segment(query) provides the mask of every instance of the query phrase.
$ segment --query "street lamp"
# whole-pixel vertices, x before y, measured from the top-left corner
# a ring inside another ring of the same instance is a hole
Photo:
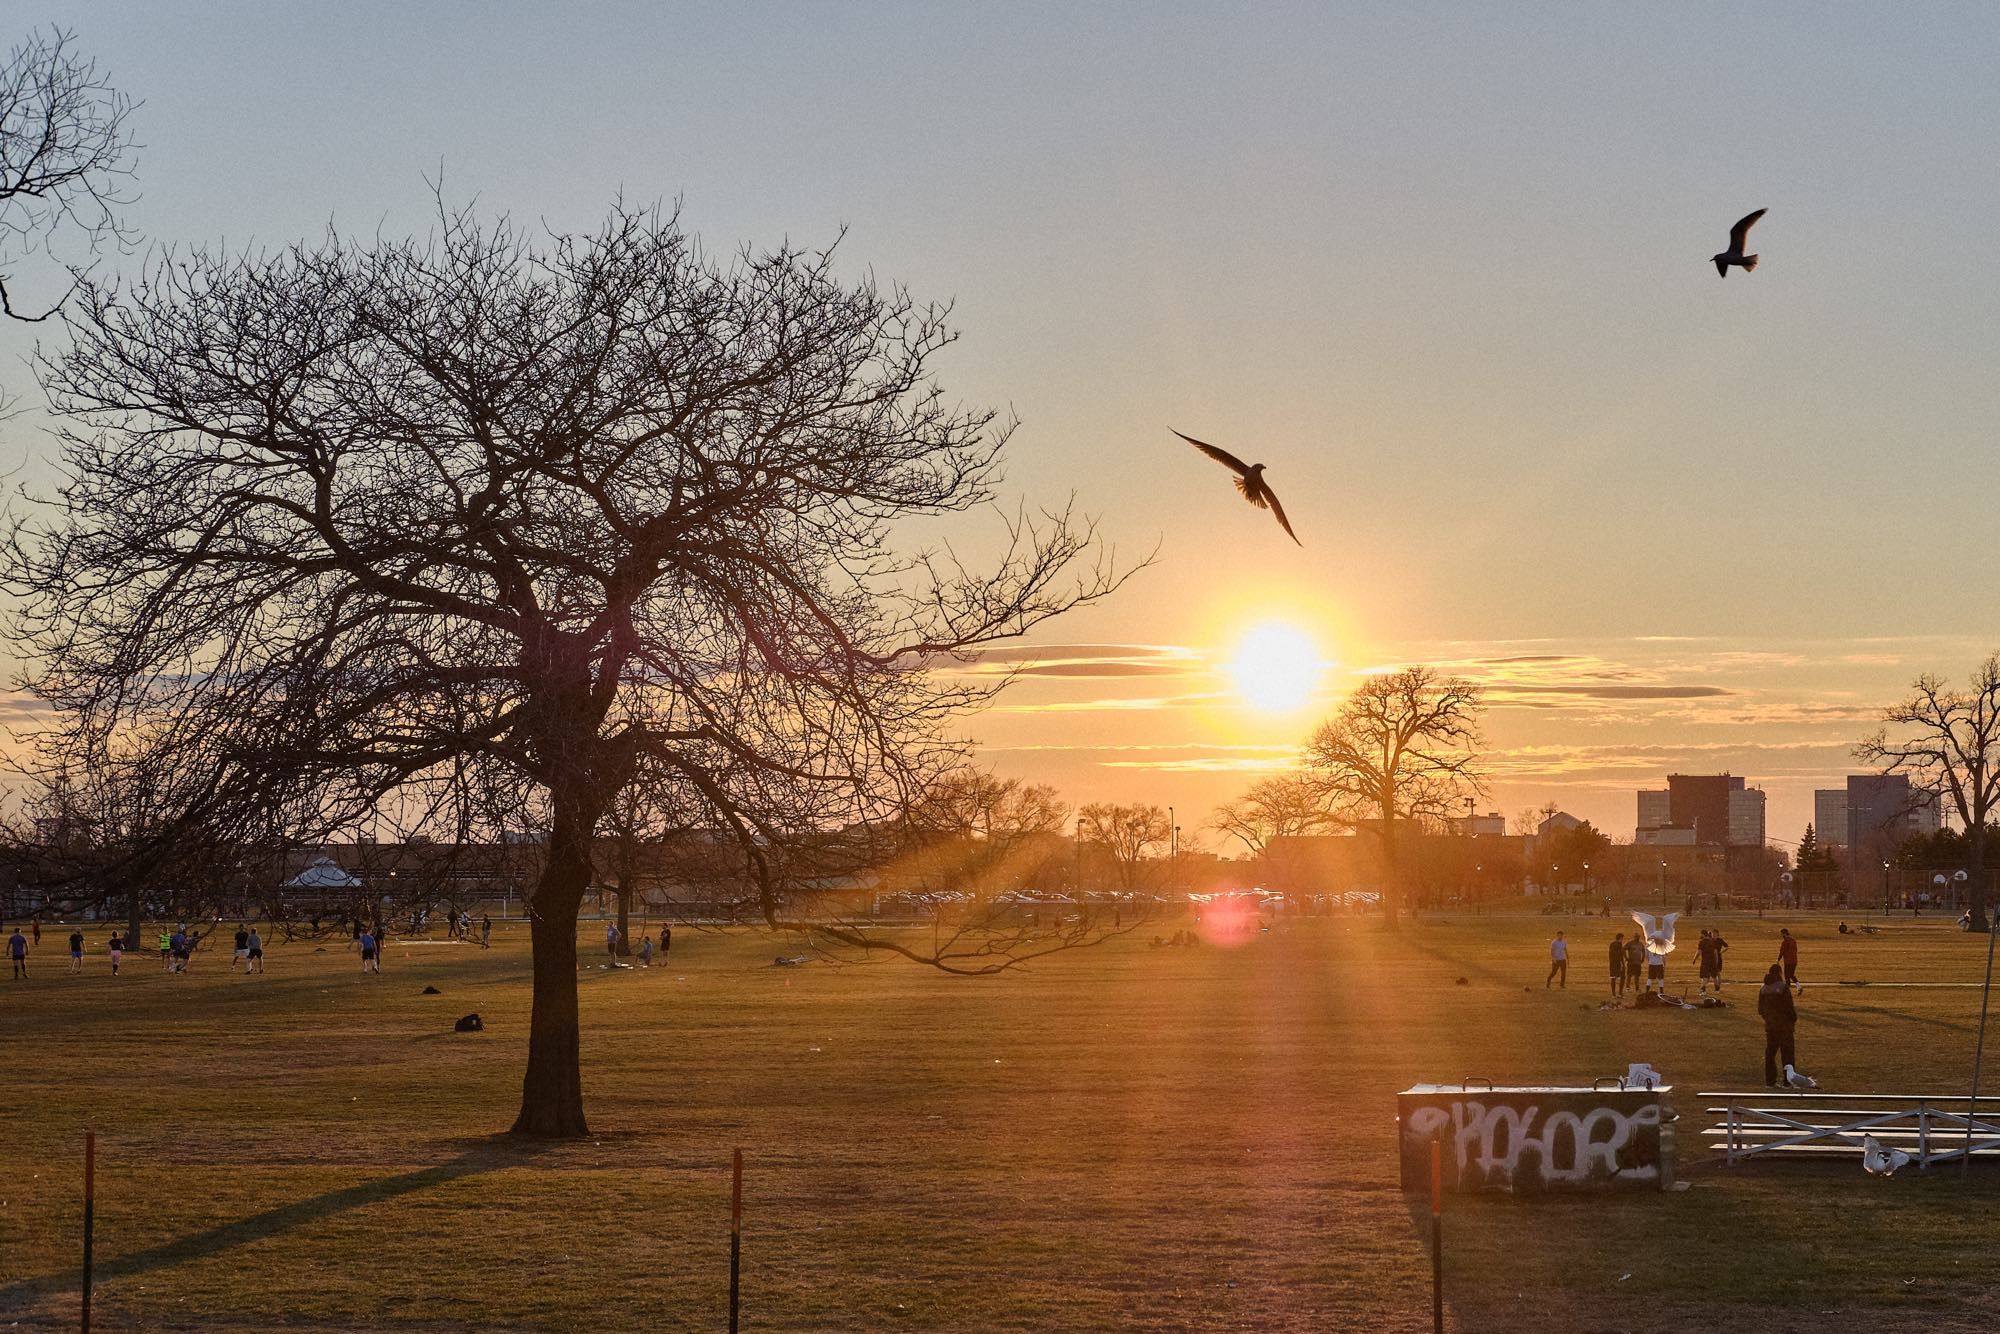
[[[1886,916],[1891,910],[1890,887],[1889,879],[1890,871],[1890,862],[1885,859],[1882,863],[1883,881],[1883,905]]]

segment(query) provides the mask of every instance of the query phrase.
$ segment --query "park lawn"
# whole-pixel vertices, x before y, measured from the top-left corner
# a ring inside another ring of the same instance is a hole
[[[1802,937],[1802,979],[1970,984],[1981,976],[1985,945],[1935,920],[1879,919],[1875,936],[1839,936],[1827,916],[1722,917],[1737,1005],[1721,1012],[1601,1012],[1603,940],[1629,921],[1525,916],[1450,916],[1387,933],[1373,920],[1289,922],[1233,948],[1156,949],[1132,937],[996,979],[952,979],[906,963],[770,965],[792,943],[753,931],[680,932],[663,967],[581,974],[590,1140],[524,1147],[491,1134],[511,1121],[525,1047],[529,969],[523,928],[501,927],[493,950],[442,942],[392,944],[383,975],[364,977],[341,942],[275,944],[267,977],[234,976],[224,954],[177,978],[138,957],[114,980],[99,950],[82,978],[64,977],[63,931],[46,930],[30,981],[0,988],[0,1322],[74,1326],[84,1127],[98,1132],[97,1329],[720,1329],[725,1326],[729,1152],[745,1148],[744,1327],[769,1330],[1428,1329],[1428,1210],[1398,1192],[1393,1094],[1422,1080],[1584,1084],[1646,1059],[1679,1088],[1680,1194],[1451,1199],[1446,1220],[1447,1319],[1455,1330],[1975,1330],[2000,1322],[2000,1169],[1868,1179],[1855,1164],[1721,1167],[1706,1160],[1697,1090],[1758,1085],[1762,1043],[1751,991],[1786,924]],[[1902,1092],[1962,1091],[1970,1067],[1977,989],[1813,986],[1801,997],[1800,1063],[1833,1089]],[[1544,991],[1546,939],[1559,924],[1575,943],[1569,991]],[[476,1009],[487,1031],[459,1036],[450,1021]],[[1693,971],[1685,942],[1669,977]]]

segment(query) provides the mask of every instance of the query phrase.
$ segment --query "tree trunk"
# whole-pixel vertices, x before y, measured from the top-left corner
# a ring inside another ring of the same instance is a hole
[[[1397,928],[1401,902],[1401,889],[1399,881],[1399,863],[1397,854],[1394,804],[1393,800],[1382,803],[1381,837],[1383,868],[1383,887],[1382,891],[1385,923],[1391,931]]]
[[[629,881],[622,880],[616,891],[616,924],[618,931],[618,954],[622,957],[631,955],[629,920],[629,902],[630,896]]]
[[[1982,819],[1967,831],[1967,858],[1969,925],[1972,932],[1983,933],[1989,929],[1986,908],[1986,877],[1984,871],[1985,826]]]
[[[144,878],[134,880],[127,897],[127,919],[126,942],[128,950],[137,953],[140,947],[140,938],[143,927],[143,892]]]
[[[589,826],[574,813],[558,810],[550,836],[548,859],[530,903],[533,979],[528,1061],[523,1082],[521,1108],[510,1134],[538,1137],[579,1137],[589,1133],[584,1115],[581,1085],[576,933],[579,908],[590,879]]]

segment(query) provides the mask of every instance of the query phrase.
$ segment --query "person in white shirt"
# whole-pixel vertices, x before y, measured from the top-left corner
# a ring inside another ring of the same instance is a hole
[[[606,944],[608,956],[612,964],[616,965],[618,953],[619,930],[615,922],[606,924]]]
[[[1566,981],[1568,945],[1562,932],[1558,931],[1550,946],[1551,967],[1545,983],[1545,989],[1560,976],[1562,989],[1566,989]]]

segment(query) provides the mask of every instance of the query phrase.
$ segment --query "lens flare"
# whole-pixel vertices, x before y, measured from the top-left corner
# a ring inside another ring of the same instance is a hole
[[[1238,696],[1252,708],[1269,713],[1291,713],[1303,709],[1312,699],[1325,667],[1311,638],[1295,627],[1285,623],[1266,623],[1251,630],[1239,643],[1228,668]]]

